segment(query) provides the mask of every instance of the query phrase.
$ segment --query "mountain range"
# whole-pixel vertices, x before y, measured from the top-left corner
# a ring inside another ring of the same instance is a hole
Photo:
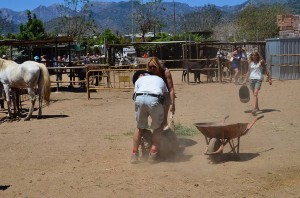
[[[127,34],[131,32],[131,23],[132,5],[130,1],[112,2],[107,2],[91,1],[90,4],[92,4],[90,11],[91,15],[99,29],[103,30],[108,28],[115,32],[118,32],[122,34]],[[19,30],[18,26],[21,23],[25,24],[27,21],[27,17],[26,10],[19,12],[4,8],[0,8],[0,17],[5,20],[5,27],[1,27],[4,23],[0,23],[0,34],[17,33]],[[61,14],[59,11],[60,4],[54,4],[48,7],[41,5],[30,11],[36,14],[37,18],[43,21],[46,31],[49,32],[54,31],[55,26],[57,28],[58,21]],[[179,18],[189,13],[199,10],[202,7],[192,7],[187,4],[183,3],[175,2],[175,11],[173,2],[163,2],[162,5],[164,8],[164,13],[163,24],[169,24],[172,19],[174,15],[174,10],[176,13],[176,17]],[[223,12],[225,16],[230,14],[235,13],[242,9],[246,6],[250,4],[267,4],[280,3],[282,4],[287,3],[287,0],[249,0],[244,3],[239,5],[234,6],[230,6],[216,7]],[[172,27],[165,26],[163,31],[171,31]]]

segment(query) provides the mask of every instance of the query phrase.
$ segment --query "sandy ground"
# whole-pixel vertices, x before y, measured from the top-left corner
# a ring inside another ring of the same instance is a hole
[[[43,108],[44,119],[36,120],[37,110],[30,122],[18,121],[0,123],[0,197],[139,197],[285,197],[300,198],[300,192],[300,101],[300,81],[274,81],[271,87],[264,81],[259,98],[261,111],[259,115],[264,115],[264,119],[258,120],[246,135],[241,137],[240,160],[236,160],[228,153],[230,146],[226,145],[224,153],[219,163],[212,163],[208,156],[203,154],[206,145],[203,134],[178,137],[182,151],[175,160],[159,161],[154,164],[143,162],[134,165],[129,163],[130,154],[132,147],[132,136],[127,134],[133,131],[135,125],[134,104],[131,98],[133,90],[105,90],[92,93],[92,99],[88,100],[85,92],[53,92],[51,96],[51,106]],[[177,96],[176,105],[175,123],[197,130],[193,124],[199,122],[219,122],[227,115],[231,116],[225,121],[234,123],[251,121],[255,118],[248,112],[251,108],[251,102],[245,104],[239,101],[238,92],[239,86],[231,83],[220,84],[216,83],[190,84],[182,83],[180,73],[173,72]],[[5,113],[0,113],[0,118],[5,116]]]

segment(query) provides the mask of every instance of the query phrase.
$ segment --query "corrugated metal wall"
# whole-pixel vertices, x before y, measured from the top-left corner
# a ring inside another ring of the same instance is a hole
[[[286,54],[290,55],[295,54],[300,54],[300,37],[296,37],[298,38],[283,38],[267,39],[266,42],[266,59],[268,66],[273,65],[271,69],[272,69],[272,78],[279,79],[300,79],[300,56],[272,56],[272,58],[271,59],[271,55],[281,55]]]

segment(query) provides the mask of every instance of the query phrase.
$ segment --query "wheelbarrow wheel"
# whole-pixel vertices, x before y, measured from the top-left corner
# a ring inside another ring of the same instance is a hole
[[[218,162],[220,159],[221,153],[222,155],[223,150],[222,150],[218,153],[213,153],[217,151],[218,151],[218,150],[222,144],[222,143],[219,139],[215,138],[211,138],[213,139],[210,139],[208,146],[207,153],[208,154],[210,159],[214,162]]]

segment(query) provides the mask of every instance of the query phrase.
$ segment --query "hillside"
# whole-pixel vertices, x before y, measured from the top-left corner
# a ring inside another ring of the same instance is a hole
[[[108,28],[114,31],[123,34],[127,34],[131,32],[131,28],[132,22],[131,23],[132,6],[130,1],[112,2],[91,1],[91,15],[100,31]],[[47,32],[52,32],[59,27],[59,17],[61,17],[60,9],[62,5],[54,4],[47,7],[42,5],[30,11],[37,15],[37,17],[43,21],[45,28]],[[18,31],[18,27],[20,23],[26,23],[27,19],[26,11],[17,12],[9,9],[2,8],[0,11],[0,17],[6,20],[5,27],[0,27],[0,34],[15,33]],[[236,13],[252,3],[253,4],[265,4],[280,3],[282,4],[287,3],[287,0],[249,0],[240,5],[217,7],[223,12],[222,16],[226,18],[231,17],[232,14]],[[164,2],[162,5],[164,9],[163,16],[164,14],[162,23],[165,25],[161,31],[171,32],[173,27],[171,21],[174,15],[174,4],[171,2]],[[180,19],[185,15],[201,8],[202,7],[192,7],[187,4],[176,2],[175,7],[176,17],[179,28],[180,26]]]

